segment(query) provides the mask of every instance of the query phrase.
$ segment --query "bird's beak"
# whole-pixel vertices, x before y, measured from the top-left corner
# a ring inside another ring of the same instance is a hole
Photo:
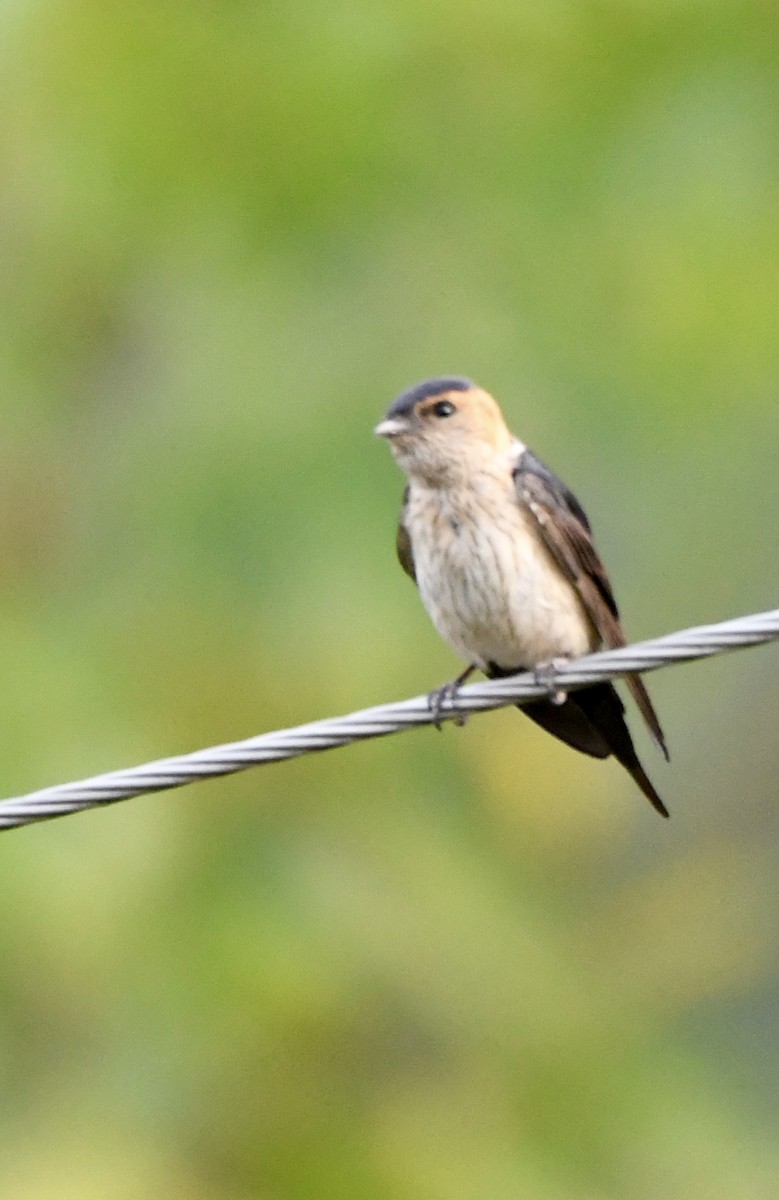
[[[409,428],[409,423],[407,419],[395,417],[386,419],[377,425],[374,430],[375,435],[381,437],[390,439],[408,432]]]

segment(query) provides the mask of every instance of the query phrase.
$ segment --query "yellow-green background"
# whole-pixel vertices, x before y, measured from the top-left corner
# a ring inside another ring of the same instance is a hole
[[[516,431],[561,472],[587,505],[635,638],[777,605],[779,378],[779,17],[773,2],[714,0],[303,0],[271,3],[6,0],[0,7],[0,790],[4,795],[422,692],[460,669],[433,632],[391,546],[402,478],[371,429],[396,391],[432,373],[468,373],[498,394]],[[592,762],[554,742],[513,711],[330,753],[0,837],[0,1194],[4,1200],[516,1200],[738,1200],[779,1194],[778,656],[773,647],[661,673],[650,681],[674,757],[667,768],[637,728],[638,747],[674,817],[663,824],[616,765]]]

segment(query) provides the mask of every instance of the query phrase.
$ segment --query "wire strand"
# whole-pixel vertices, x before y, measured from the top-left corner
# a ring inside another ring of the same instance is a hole
[[[0,831],[111,804],[138,795],[179,787],[199,780],[232,774],[254,766],[347,745],[352,742],[387,736],[435,722],[427,695],[370,708],[339,717],[264,734],[243,740],[104,774],[81,781],[46,788],[0,802]],[[558,692],[574,690],[630,674],[652,671],[676,663],[687,662],[779,639],[779,609],[709,625],[695,627],[618,649],[593,654],[559,667],[549,679],[531,672],[462,687],[440,715],[440,720],[462,720],[467,715],[542,698]]]

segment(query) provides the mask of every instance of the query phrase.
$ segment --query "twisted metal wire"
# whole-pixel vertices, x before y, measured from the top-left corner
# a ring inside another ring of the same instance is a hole
[[[345,745],[355,741],[382,737],[435,722],[427,695],[366,709],[338,718],[328,719],[101,775],[82,781],[46,788],[0,802],[0,831],[112,803],[142,794],[170,789],[203,779],[232,774],[250,767]],[[779,639],[779,609],[719,623],[691,628],[619,649],[592,654],[556,669],[550,678],[527,672],[503,679],[462,687],[440,715],[440,720],[462,720],[465,716],[576,689],[629,674],[652,671],[671,664],[690,661]]]

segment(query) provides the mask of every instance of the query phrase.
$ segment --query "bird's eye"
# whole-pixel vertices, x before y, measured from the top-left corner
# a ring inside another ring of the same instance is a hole
[[[445,418],[451,415],[455,412],[455,405],[448,400],[441,400],[434,405],[432,410],[435,415],[440,418]]]

